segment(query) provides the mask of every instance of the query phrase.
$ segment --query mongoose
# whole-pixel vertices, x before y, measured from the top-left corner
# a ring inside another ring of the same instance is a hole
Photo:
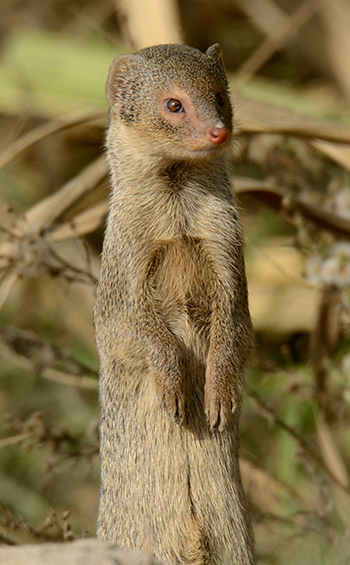
[[[255,564],[253,541],[238,465],[240,409],[245,367],[251,348],[251,324],[248,306],[241,226],[229,179],[227,150],[232,131],[232,111],[220,46],[215,44],[204,53],[185,45],[156,45],[115,59],[111,66],[105,91],[110,105],[110,122],[107,137],[107,155],[113,187],[102,255],[102,264],[95,309],[96,336],[100,360],[100,401],[101,483],[97,534],[99,538],[115,542],[121,547],[148,550],[161,560],[172,565]]]

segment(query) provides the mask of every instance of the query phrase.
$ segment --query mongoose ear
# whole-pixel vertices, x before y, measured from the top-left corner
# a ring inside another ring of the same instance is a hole
[[[211,46],[207,49],[206,54],[209,57],[224,64],[223,56],[221,46],[217,43]]]
[[[136,75],[133,71],[135,67],[136,59],[135,55],[122,55],[116,58],[115,58],[110,67],[105,90],[107,100],[112,107],[122,95],[126,88],[129,77]]]

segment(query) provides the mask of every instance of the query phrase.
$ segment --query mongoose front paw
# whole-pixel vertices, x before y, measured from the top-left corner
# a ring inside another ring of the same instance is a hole
[[[185,417],[185,402],[184,391],[182,390],[181,383],[171,383],[170,385],[159,379],[156,384],[157,386],[157,393],[166,412],[178,422],[183,424]]]
[[[171,391],[171,392],[167,391],[163,396],[162,401],[163,406],[167,413],[171,416],[179,423],[183,423],[185,418],[185,403],[184,396],[182,392],[175,394]]]
[[[233,375],[234,371],[230,363],[226,364],[224,354],[219,356],[211,357],[208,361],[205,386],[205,397],[204,401],[205,407],[205,412],[210,429],[218,429],[221,433],[226,426],[231,415],[236,409],[239,402],[239,397],[236,380]]]
[[[208,424],[211,430],[217,428],[221,432],[223,431],[227,424],[230,415],[235,411],[236,405],[235,399],[230,397],[231,396],[226,397],[221,394],[218,389],[213,389],[209,392],[206,386],[205,397],[205,411]]]

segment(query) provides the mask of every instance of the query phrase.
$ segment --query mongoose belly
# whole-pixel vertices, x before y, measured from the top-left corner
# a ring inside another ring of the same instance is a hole
[[[124,547],[148,549],[161,559],[171,563],[196,564],[200,565],[216,563],[216,557],[231,556],[240,548],[246,548],[247,535],[244,497],[240,482],[232,478],[239,476],[237,444],[233,439],[237,435],[238,413],[234,414],[229,428],[223,432],[210,432],[205,419],[204,402],[205,360],[208,348],[212,303],[212,289],[214,274],[202,250],[201,242],[185,238],[179,241],[160,245],[149,271],[149,287],[155,301],[157,313],[161,315],[180,343],[184,358],[186,393],[186,420],[181,425],[166,413],[157,395],[152,371],[146,368],[136,374],[115,359],[101,375],[101,387],[104,391],[101,402],[101,450],[103,454],[101,474],[101,492],[98,531],[99,537],[113,541]],[[239,563],[250,563],[249,550],[243,549],[247,553]]]
[[[162,244],[155,255],[149,274],[149,284],[157,311],[182,345],[184,352],[185,364],[197,362],[202,365],[202,373],[204,369],[203,364],[207,356],[211,316],[213,305],[212,299],[214,282],[214,274],[208,259],[202,249],[202,241],[187,237],[182,237],[175,241]]]

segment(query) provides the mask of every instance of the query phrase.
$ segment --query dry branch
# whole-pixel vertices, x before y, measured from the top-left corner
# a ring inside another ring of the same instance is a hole
[[[256,134],[260,133],[289,135],[312,140],[317,139],[333,142],[339,144],[350,144],[350,126],[341,123],[333,122],[329,120],[317,119],[289,109],[281,106],[253,99],[248,99],[240,94],[236,89],[231,92],[231,98],[235,111],[236,123],[236,134]]]
[[[102,225],[108,209],[108,200],[106,199],[93,205],[82,212],[77,214],[68,222],[63,223],[58,227],[54,229],[50,234],[51,239],[54,241],[58,241],[82,236],[92,232],[99,228]]]
[[[254,400],[261,413],[269,420],[273,422],[287,432],[297,443],[302,449],[304,453],[322,469],[331,480],[333,482],[345,493],[350,497],[350,490],[347,484],[342,482],[342,478],[339,478],[339,475],[334,473],[328,466],[310,447],[307,442],[302,436],[302,435],[293,428],[284,422],[271,408],[267,406],[255,392],[249,390],[247,392],[248,396]]]
[[[266,182],[262,182],[244,177],[235,177],[235,188],[236,192],[250,196],[270,207],[283,215],[286,220],[293,220],[293,214],[297,213],[316,224],[321,229],[329,231],[338,236],[349,239],[350,237],[350,221],[324,208],[314,205],[294,196],[289,198],[285,192]]]
[[[85,366],[79,363],[57,348],[51,345],[51,343],[39,337],[35,333],[20,330],[13,328],[0,328],[0,352],[3,358],[9,358],[19,367],[49,380],[63,384],[89,390],[97,390],[98,384],[97,373],[89,369]]]
[[[120,12],[127,28],[127,34],[134,48],[138,49],[152,45],[164,43],[182,43],[182,39],[180,29],[180,21],[177,4],[176,0],[149,0],[146,2],[143,0],[114,0],[117,12]]]
[[[28,148],[37,142],[53,134],[66,129],[101,119],[105,119],[106,112],[87,112],[82,113],[78,113],[71,116],[65,116],[57,120],[50,121],[32,130],[18,139],[7,147],[0,155],[0,170],[6,165],[15,157]]]
[[[97,159],[88,166],[80,173],[60,189],[60,190],[44,199],[30,209],[25,215],[31,230],[39,231],[50,228],[55,220],[68,209],[78,200],[97,186],[107,175],[107,167],[104,156]]]
[[[294,35],[295,35],[302,26],[304,26],[320,7],[322,3],[320,0],[307,0],[300,5],[291,16],[287,16],[282,20],[280,25],[275,28],[275,32],[271,35],[237,71],[236,76],[238,81],[246,80],[259,70],[272,56],[278,49]]]

